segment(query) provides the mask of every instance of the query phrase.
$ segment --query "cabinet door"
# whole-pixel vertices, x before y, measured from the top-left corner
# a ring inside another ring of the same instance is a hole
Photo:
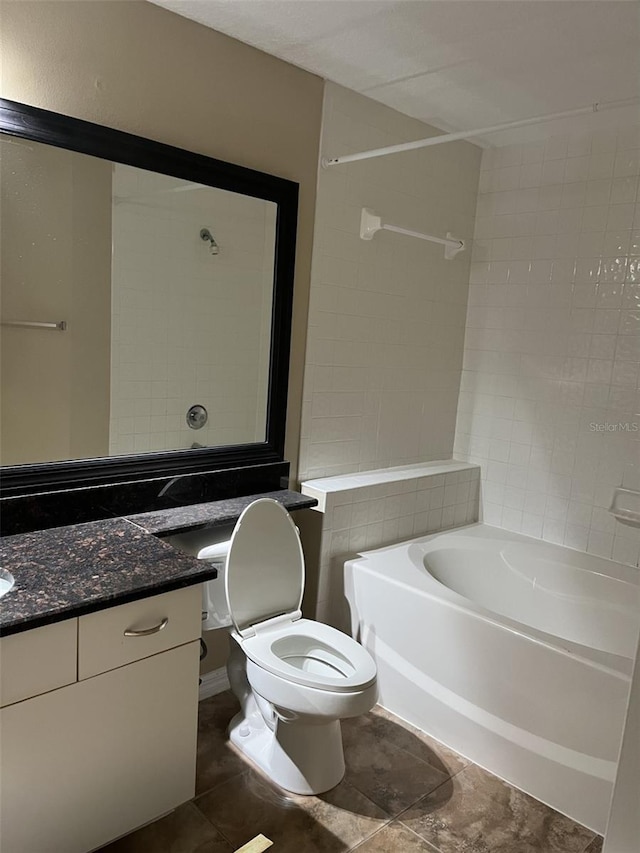
[[[0,810],[2,817],[0,832],[0,850],[10,853],[85,853],[173,809],[194,795],[198,688],[199,645],[197,641],[0,710]]]

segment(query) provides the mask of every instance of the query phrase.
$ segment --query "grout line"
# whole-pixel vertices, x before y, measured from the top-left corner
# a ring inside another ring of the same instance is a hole
[[[395,747],[400,750],[426,765],[435,771],[445,775],[447,778],[433,789],[430,793],[434,791],[448,780],[452,779],[471,766],[479,766],[449,747],[437,740],[427,733],[414,726],[417,730],[431,739],[438,745],[446,749],[468,762],[456,771],[452,773],[442,771],[436,766],[414,754],[408,749],[396,743],[393,740],[385,739]],[[405,726],[412,726],[412,724],[407,721],[402,720],[399,716],[394,719],[387,718],[380,716],[379,719],[386,719],[394,725],[412,734],[414,734]],[[424,745],[430,749],[432,748],[429,743]],[[444,760],[437,756],[443,764],[444,764]],[[433,751],[437,754],[435,747]],[[422,796],[429,796],[426,794]]]
[[[380,827],[364,837],[364,838],[355,845],[347,850],[346,853],[351,853],[371,840],[377,834],[390,826],[394,822],[395,818],[389,816]],[[351,787],[363,796],[377,808],[386,813],[385,810],[372,801],[358,789],[351,785]]]
[[[462,768],[456,773],[446,779],[430,791],[417,799],[405,808],[401,810],[394,819],[402,822],[402,816],[419,803],[431,796],[443,786],[450,782],[455,778],[466,770],[470,766],[476,766],[474,765],[469,765]],[[403,823],[403,827],[407,825]]]
[[[447,781],[453,778],[471,766],[476,766],[474,762],[468,761],[470,762],[456,771],[451,773],[440,770],[438,767],[423,759],[401,746],[391,741],[390,742],[393,746],[435,771],[446,777],[443,781],[436,786],[432,791],[439,787]],[[456,755],[460,755],[457,752]],[[422,795],[427,796],[428,794]],[[464,758],[464,756],[459,757]]]
[[[399,821],[404,828],[413,834],[424,843],[428,844],[428,847],[437,853],[441,853],[441,848],[437,847],[429,841],[414,830],[413,830],[405,824]]]
[[[422,800],[431,795],[443,785],[451,781],[469,767],[476,766],[473,762],[463,765],[460,769],[453,773],[444,773],[434,766],[388,738],[383,738],[387,743],[394,748],[416,760],[437,773],[445,777],[435,787],[425,793],[420,794],[416,799],[392,815],[391,820],[397,820],[404,813]],[[352,780],[348,778],[348,770],[344,778],[366,798],[370,799],[366,793],[362,791],[358,787]],[[394,720],[388,720],[393,724],[402,728],[406,731],[409,731]],[[455,752],[453,749],[449,751]]]
[[[359,842],[353,847],[349,848],[348,853],[353,853],[367,843],[386,828],[390,826],[393,821],[392,819],[381,827],[376,830],[364,839]]]
[[[242,769],[221,781],[214,784],[212,787],[198,793],[194,797],[190,802],[194,802],[198,799],[204,796],[209,794],[213,791],[217,789],[231,781],[234,780],[248,772],[246,769]]]
[[[390,818],[390,823],[398,820],[405,812],[414,807],[417,803],[430,796],[441,787],[451,781],[460,772],[467,768],[462,768],[462,770],[452,776],[447,776],[432,789],[426,793],[420,794],[415,800],[403,807],[396,813],[392,814]],[[368,795],[357,786],[352,780],[348,779],[346,773],[344,779],[362,795],[369,799]],[[387,811],[372,800],[371,802],[383,811]],[[404,750],[408,755],[412,754]],[[432,768],[432,765],[426,765]],[[421,763],[427,764],[425,761]]]
[[[227,836],[220,827],[219,827],[198,807],[196,802],[192,800],[191,802],[200,814],[230,846],[232,850],[236,849],[233,842]]]
[[[593,837],[593,838],[589,840],[586,846],[581,853],[588,853],[589,849],[596,839],[599,839],[603,837],[594,832]]]
[[[355,853],[376,836],[397,822],[397,819],[393,819],[364,839],[355,846],[349,849],[346,853]],[[422,843],[427,845],[430,851],[431,849],[435,853],[441,853],[440,849],[436,847],[413,830],[404,824],[400,824],[402,828],[417,837]],[[582,853],[586,853],[586,851],[582,851]]]

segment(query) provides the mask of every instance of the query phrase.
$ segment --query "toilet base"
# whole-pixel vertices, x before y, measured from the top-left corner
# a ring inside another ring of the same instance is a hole
[[[345,770],[340,721],[336,720],[320,724],[308,724],[298,721],[287,722],[275,718],[273,729],[268,726],[259,712],[246,716],[241,712],[232,719],[229,728],[229,736],[232,743],[266,775],[279,786],[295,794],[312,795],[324,792],[334,787],[342,780]]]

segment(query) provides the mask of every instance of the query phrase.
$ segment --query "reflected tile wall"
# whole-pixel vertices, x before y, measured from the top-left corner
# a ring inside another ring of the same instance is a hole
[[[184,182],[116,163],[114,174],[112,301],[110,455],[191,447],[192,441],[204,445],[229,445],[263,440],[270,341],[270,310],[273,270],[273,236],[275,229],[275,204],[217,189],[170,192],[172,184]],[[187,425],[186,412],[194,404],[204,405],[210,415],[207,424],[196,432]],[[220,253],[214,256],[199,234],[202,227],[210,228],[219,245]]]
[[[640,361],[640,211],[638,203],[638,177],[640,173],[640,127],[588,135],[553,137],[544,142],[484,151],[470,280],[464,359],[454,454],[483,465],[482,498],[484,521],[636,566],[640,556],[640,531],[616,522],[607,512],[616,485],[640,490],[640,408],[638,388]]]

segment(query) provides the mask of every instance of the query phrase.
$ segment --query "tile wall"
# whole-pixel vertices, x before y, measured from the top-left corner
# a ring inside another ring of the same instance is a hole
[[[640,555],[640,530],[616,522],[607,511],[616,485],[640,490],[640,208],[638,204],[638,178],[640,171],[640,127],[616,131],[553,137],[544,142],[486,150],[483,155],[470,281],[463,369],[454,451],[456,456],[482,465],[482,510],[486,522],[637,566]]]
[[[476,465],[444,461],[365,472],[357,475],[310,480],[302,484],[302,492],[317,498],[319,502],[317,511],[322,514],[318,584],[316,598],[316,618],[348,632],[350,628],[349,616],[343,593],[343,563],[362,551],[380,547],[399,541],[474,522],[478,520],[479,470]]]
[[[223,445],[264,440],[269,353],[275,219],[275,204],[216,189],[185,189],[182,181],[116,164],[114,176],[112,290],[112,362],[110,454],[190,447],[192,443]],[[196,403],[206,406],[210,421],[198,431],[188,428],[185,418],[188,408]],[[220,246],[219,254],[212,256],[209,245],[200,239],[200,229],[207,226]]]
[[[442,236],[448,231],[467,241],[472,235],[481,150],[471,143],[463,142],[319,170],[300,452],[300,480],[451,456],[462,359],[470,252],[462,253],[453,261],[445,261],[442,247],[388,232],[379,232],[370,243],[359,239],[361,208],[371,207],[389,223]],[[325,91],[322,152],[325,157],[432,135],[434,129],[360,95],[329,83]]]

